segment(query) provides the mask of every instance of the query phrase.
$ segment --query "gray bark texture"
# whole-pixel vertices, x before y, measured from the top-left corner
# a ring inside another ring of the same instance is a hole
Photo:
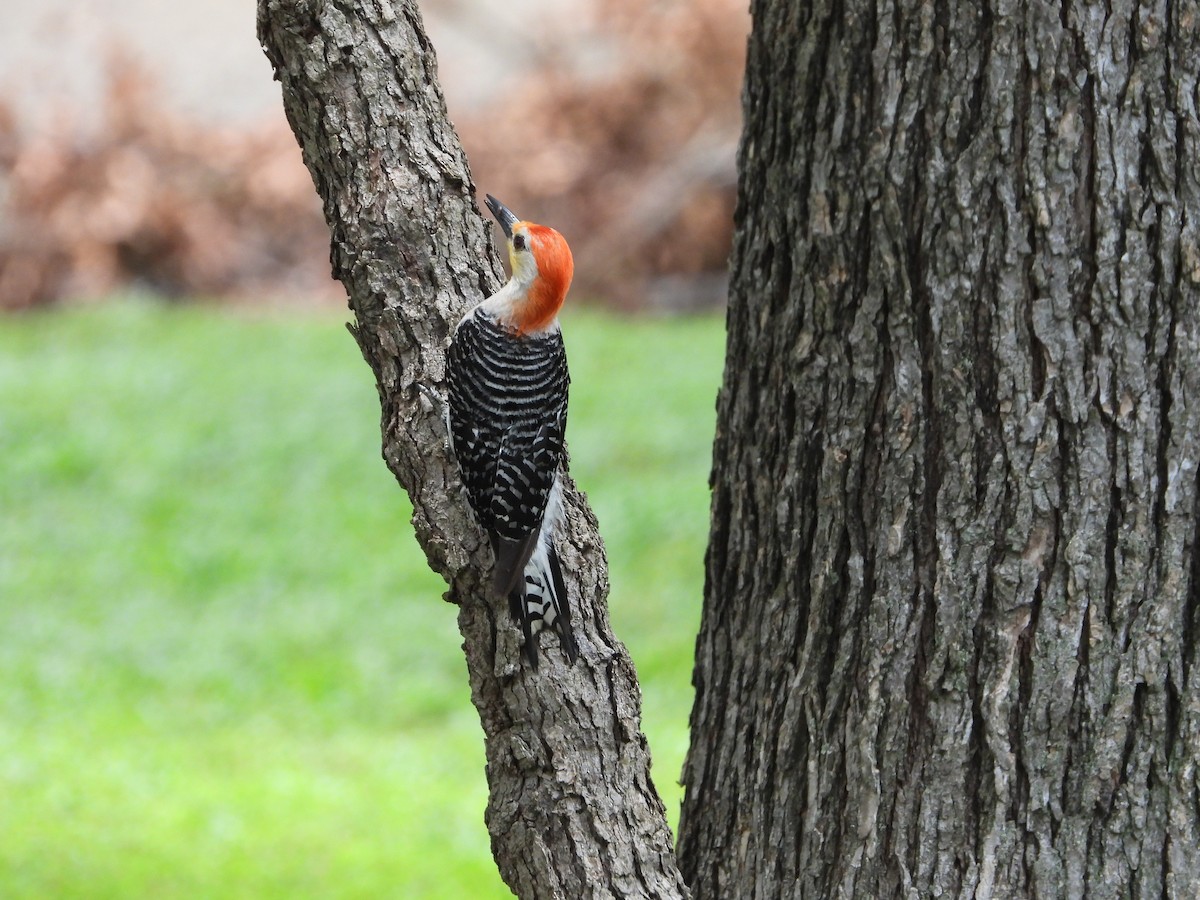
[[[505,603],[486,599],[492,553],[467,504],[446,441],[440,398],[444,396],[444,353],[454,326],[467,309],[497,288],[502,275],[485,222],[473,202],[474,186],[437,82],[435,57],[412,1],[258,0],[258,35],[282,85],[285,109],[317,188],[332,235],[332,272],[347,288],[356,323],[351,329],[376,377],[382,406],[383,458],[413,501],[415,533],[431,564],[450,583],[449,599],[457,603],[473,699],[483,725],[490,796],[486,818],[500,874],[520,898],[685,897],[663,808],[649,777],[649,750],[640,729],[640,693],[631,660],[611,631],[606,607],[607,567],[595,520],[582,496],[571,486],[558,539],[581,649],[579,663],[568,668],[553,635],[541,641],[542,668],[535,673],[520,661],[519,634]],[[396,653],[404,653],[404,635],[396,635]]]
[[[726,365],[714,452],[712,529],[679,854],[695,898],[1187,897],[1200,892],[1200,549],[1200,186],[1200,10],[1195,2],[1146,2],[753,0]]]

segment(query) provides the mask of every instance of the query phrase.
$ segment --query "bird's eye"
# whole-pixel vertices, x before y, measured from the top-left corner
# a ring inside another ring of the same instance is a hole
[[[517,234],[512,239],[513,247],[517,250],[524,250],[526,247],[526,241],[525,236],[521,234]]]

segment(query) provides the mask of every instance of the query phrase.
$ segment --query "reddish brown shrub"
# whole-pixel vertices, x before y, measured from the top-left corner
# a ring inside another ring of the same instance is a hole
[[[477,183],[522,214],[553,225],[568,237],[576,254],[577,296],[597,297],[626,308],[651,303],[691,307],[720,299],[732,225],[734,152],[740,121],[738,90],[748,21],[741,0],[596,0],[593,20],[557,23],[559,29],[583,31],[611,47],[609,66],[590,72],[558,48],[582,45],[559,31],[549,32],[532,70],[485,113],[458,123]],[[68,297],[97,297],[131,287],[168,296],[343,296],[329,277],[328,236],[310,179],[281,114],[257,128],[225,128],[184,120],[172,113],[151,89],[152,78],[126,58],[115,55],[99,126],[84,133],[69,118],[32,136],[19,131],[14,116],[0,106],[0,307],[21,308]]]
[[[695,277],[725,271],[730,244],[735,183],[735,149],[740,127],[739,89],[749,22],[744,3],[733,0],[696,0],[688,3],[639,0],[597,0],[594,19],[576,24],[616,47],[614,64],[600,76],[583,73],[573,61],[553,52],[553,37],[537,67],[489,113],[459,124],[477,184],[508,202],[516,211],[552,224],[568,237],[575,252],[579,289],[624,307],[663,302],[673,306],[712,303],[714,279]],[[683,291],[673,290],[681,276],[691,276]]]
[[[295,143],[282,120],[251,129],[220,128],[177,119],[153,96],[146,73],[120,57],[113,61],[100,127],[90,135],[77,134],[66,120],[29,137],[21,134],[11,114],[0,115],[0,200],[4,225],[0,227],[0,305],[15,309],[66,297],[93,297],[132,287],[170,296],[218,296],[276,294],[292,291],[333,293],[328,264],[328,237],[314,192]]]

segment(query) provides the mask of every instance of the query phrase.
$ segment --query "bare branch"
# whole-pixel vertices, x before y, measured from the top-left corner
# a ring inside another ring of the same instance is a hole
[[[583,655],[568,668],[554,640],[542,641],[543,667],[535,674],[520,662],[518,633],[503,605],[483,598],[491,555],[460,491],[455,465],[447,453],[441,411],[445,346],[460,315],[497,287],[500,272],[484,221],[475,209],[470,173],[438,88],[435,57],[412,2],[355,4],[333,0],[259,0],[259,36],[283,86],[285,109],[321,198],[332,235],[332,271],[345,285],[357,323],[351,329],[376,376],[382,407],[383,456],[413,500],[415,533],[431,564],[450,584],[449,598],[457,603],[473,696],[484,729],[491,795],[486,818],[503,879],[520,897],[687,897],[676,866],[663,806],[649,778],[649,751],[640,730],[640,694],[631,660],[608,626],[606,560],[594,517],[572,486],[559,541]]]

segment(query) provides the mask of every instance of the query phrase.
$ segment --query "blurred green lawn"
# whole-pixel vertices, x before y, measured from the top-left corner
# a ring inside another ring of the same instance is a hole
[[[336,314],[231,311],[132,302],[0,318],[0,896],[7,898],[482,898],[511,896],[494,870],[483,820],[486,792],[480,729],[469,696],[454,614],[412,537],[407,500],[380,460],[377,399],[369,371]],[[575,311],[564,321],[572,368],[571,470],[597,512],[610,557],[613,622],[640,670],[656,782],[675,820],[690,701],[691,658],[699,616],[714,400],[722,363],[723,327],[719,319],[626,320]]]

